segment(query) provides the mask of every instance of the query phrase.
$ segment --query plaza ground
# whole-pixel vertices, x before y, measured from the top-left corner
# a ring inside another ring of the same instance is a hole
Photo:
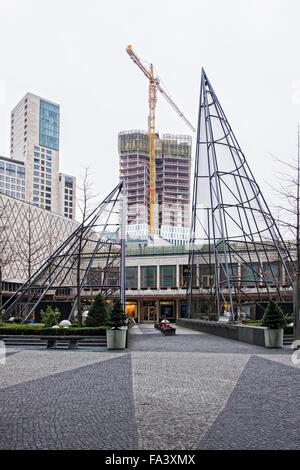
[[[228,449],[300,449],[299,403],[300,367],[293,364],[291,359],[292,349],[271,350],[178,327],[175,336],[165,336],[150,325],[140,324],[130,330],[128,350],[116,352],[99,349],[68,351],[29,347],[8,347],[6,364],[0,364],[0,449],[101,449],[128,450],[151,449],[155,450]]]

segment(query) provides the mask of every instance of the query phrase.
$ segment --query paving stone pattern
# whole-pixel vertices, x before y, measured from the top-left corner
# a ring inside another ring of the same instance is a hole
[[[112,449],[116,450],[145,449],[161,450],[220,449],[299,449],[300,428],[299,424],[300,408],[299,402],[300,368],[291,362],[291,349],[270,350],[178,327],[175,336],[165,336],[151,325],[139,325],[130,330],[129,347],[125,352],[77,350],[48,351],[35,348],[8,347],[6,364],[0,364],[0,449]]]

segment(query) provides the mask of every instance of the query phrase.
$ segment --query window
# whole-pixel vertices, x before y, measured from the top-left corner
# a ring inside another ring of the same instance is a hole
[[[51,206],[47,205],[45,207],[46,210],[50,211],[51,210]]]
[[[17,177],[23,179],[25,179],[25,167],[19,166],[17,166]]]
[[[39,165],[34,165],[34,169],[37,170],[39,170]]]
[[[65,179],[65,187],[69,188],[73,188],[73,179],[69,177],[66,176]]]
[[[229,264],[228,265],[228,272],[230,279],[237,279],[238,277],[238,264],[236,263]],[[228,289],[228,283],[226,274],[227,273],[223,270],[226,270],[225,264],[223,265],[221,265],[220,274],[221,289],[222,288]]]
[[[52,172],[51,168],[46,168],[46,172],[49,173],[51,173]]]
[[[16,166],[12,164],[6,163],[6,171],[8,175],[12,176],[16,176]]]
[[[33,201],[36,202],[40,201],[39,200],[39,198],[37,197],[33,197]]]
[[[176,286],[176,266],[160,266],[160,287],[171,287]]]
[[[156,266],[145,266],[141,267],[141,286],[142,288],[155,287],[157,286],[157,270]]]
[[[38,163],[41,161],[37,158],[34,158],[34,163]]]
[[[39,147],[35,146],[34,145],[34,150],[40,151],[39,150],[41,149]]]
[[[40,157],[40,153],[38,152],[34,152],[34,156],[36,157]]]
[[[36,183],[39,182],[39,178],[36,178],[36,177],[32,180]]]

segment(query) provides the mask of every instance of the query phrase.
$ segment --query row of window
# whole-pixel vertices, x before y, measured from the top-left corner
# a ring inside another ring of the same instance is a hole
[[[239,280],[240,284],[249,287],[264,287],[266,284],[271,285],[284,282],[284,277],[280,270],[279,262],[265,262],[262,267],[257,263],[252,263],[251,267],[247,265],[242,266],[239,273],[238,264],[234,264],[229,265],[229,274],[232,280]],[[207,288],[215,286],[215,278],[214,265],[199,265],[193,272],[193,287]],[[177,287],[176,265],[169,265],[165,266],[159,266],[159,288]],[[157,288],[157,266],[142,266],[140,269],[140,288]],[[138,289],[138,267],[126,267],[126,288]],[[179,265],[179,287],[187,287],[190,277],[189,265]],[[226,289],[226,277],[224,272],[221,268],[219,275],[219,281]]]
[[[59,107],[46,101],[40,100],[40,145],[55,150],[59,150]]]
[[[25,180],[23,179],[17,179],[13,177],[6,176],[5,179],[6,182],[9,183],[16,184],[20,185],[25,186]],[[0,181],[4,181],[4,175],[0,174]]]

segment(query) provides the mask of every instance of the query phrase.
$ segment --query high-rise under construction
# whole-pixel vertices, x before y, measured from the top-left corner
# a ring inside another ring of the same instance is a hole
[[[159,236],[175,245],[183,245],[187,243],[189,238],[190,216],[190,186],[191,152],[192,136],[164,134],[161,139],[157,133],[155,147],[156,151],[155,166],[156,195],[155,214],[155,235]],[[126,181],[128,203],[127,210],[127,234],[130,239],[144,238],[149,236],[150,177],[149,158],[149,136],[147,132],[134,130],[120,132],[118,136],[118,144],[120,160],[120,177]]]

